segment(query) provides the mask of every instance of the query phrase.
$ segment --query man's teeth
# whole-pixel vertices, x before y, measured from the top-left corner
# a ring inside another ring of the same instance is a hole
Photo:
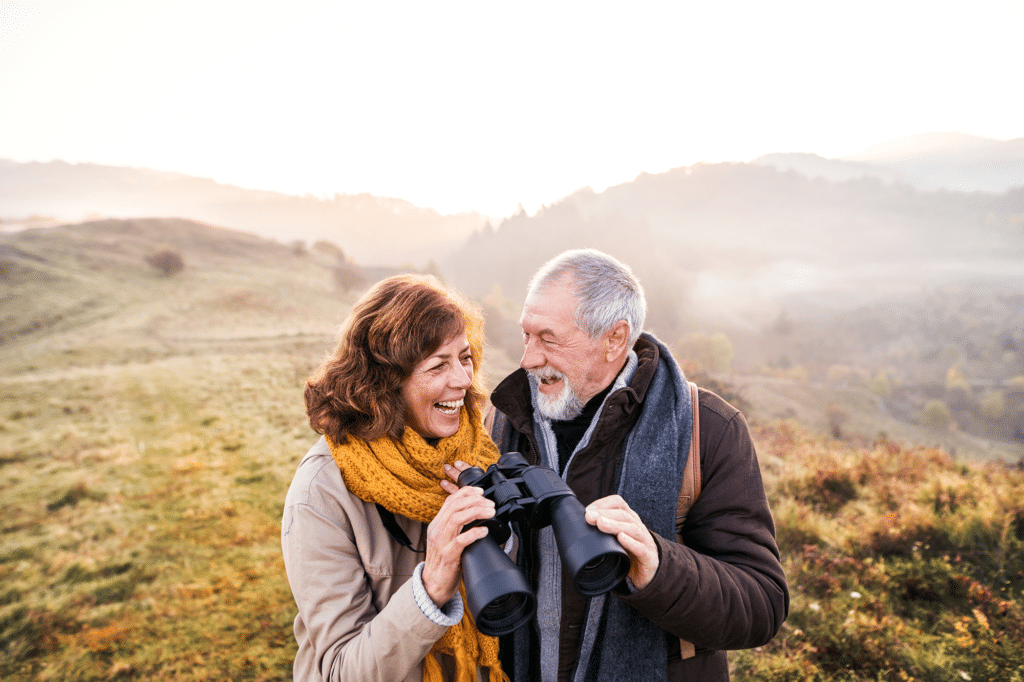
[[[464,403],[464,399],[461,399],[456,401],[440,402],[435,405],[440,411],[452,413],[456,411],[462,407]]]

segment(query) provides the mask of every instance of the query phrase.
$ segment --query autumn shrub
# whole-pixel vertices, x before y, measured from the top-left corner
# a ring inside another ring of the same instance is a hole
[[[932,627],[947,615],[966,615],[970,613],[965,577],[948,560],[940,558],[923,559],[916,557],[911,559],[888,562],[886,568],[888,578],[886,595],[890,609],[894,614],[902,618],[917,620]]]
[[[146,262],[161,273],[165,277],[176,274],[184,269],[185,265],[184,259],[180,253],[168,247],[163,247],[154,252],[146,257]]]
[[[855,479],[856,474],[851,462],[835,457],[833,452],[826,447],[819,447],[809,453],[799,471],[795,471],[781,487],[781,495],[790,497],[819,511],[833,513],[858,497],[858,483]]]
[[[849,411],[837,403],[829,403],[826,408],[826,418],[828,422],[832,436],[837,439],[842,438],[842,427],[849,419]]]
[[[828,519],[807,506],[790,499],[784,499],[772,504],[773,512],[777,526],[776,531],[776,540],[781,552],[788,554],[799,552],[804,548],[827,544],[828,530]]]
[[[993,422],[998,421],[1003,418],[1006,413],[1007,407],[1007,403],[1005,395],[1001,391],[995,390],[990,390],[983,393],[980,402],[980,412],[983,417]]]
[[[1024,512],[1024,472],[1010,465],[960,463],[939,449],[906,446],[882,439],[865,447],[812,437],[792,423],[775,423],[755,429],[761,460],[774,462],[764,472],[791,594],[791,612],[779,635],[765,647],[732,653],[734,680],[857,680],[1024,680]]]
[[[951,421],[951,416],[949,408],[945,402],[936,399],[926,403],[919,415],[918,420],[921,425],[934,430],[943,430],[947,428]]]
[[[699,368],[709,372],[726,373],[730,371],[734,355],[733,345],[727,335],[721,332],[710,334],[702,332],[692,332],[687,334],[675,344],[679,356]]]

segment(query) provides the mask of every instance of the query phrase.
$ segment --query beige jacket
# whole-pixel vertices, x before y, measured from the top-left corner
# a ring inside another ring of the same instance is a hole
[[[323,438],[302,459],[287,494],[282,523],[282,547],[288,580],[299,611],[293,625],[298,648],[293,671],[295,681],[331,680],[338,681],[422,682],[422,659],[447,628],[428,619],[413,598],[412,576],[425,555],[402,547],[393,540],[381,521],[374,504],[359,499],[349,492]],[[426,549],[426,525],[397,515],[396,520],[415,548]],[[446,679],[453,679],[453,660],[440,660]]]

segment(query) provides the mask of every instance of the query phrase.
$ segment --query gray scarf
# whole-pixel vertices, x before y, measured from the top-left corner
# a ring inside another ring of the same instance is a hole
[[[659,347],[659,365],[646,392],[640,416],[625,443],[617,492],[641,518],[650,530],[667,539],[675,536],[675,512],[680,483],[688,454],[692,420],[689,390],[685,378],[668,349],[652,336],[644,334],[645,338]],[[604,595],[590,600],[574,682],[638,680],[664,680],[666,676],[666,633],[616,597]],[[537,621],[546,636],[541,636],[541,669],[543,681],[554,680],[557,666],[561,595],[561,566],[551,528],[542,529],[539,539],[540,572]],[[557,471],[557,449],[550,422],[534,414],[534,427],[543,462]],[[609,395],[628,384],[637,368],[637,356],[631,351],[626,366],[617,378]],[[573,454],[585,447],[602,413],[601,408]],[[527,633],[520,631],[516,637],[516,654],[523,653]]]

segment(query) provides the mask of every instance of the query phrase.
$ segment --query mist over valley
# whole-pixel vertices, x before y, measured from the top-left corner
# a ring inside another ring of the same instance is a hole
[[[198,327],[210,335],[252,338],[331,334],[359,290],[389,273],[418,268],[442,276],[483,304],[488,318],[489,366],[495,380],[519,362],[518,316],[528,279],[540,264],[564,249],[594,247],[615,255],[634,269],[649,294],[648,328],[673,346],[695,372],[710,373],[748,397],[753,418],[793,417],[818,428],[870,439],[880,433],[951,443],[972,456],[1016,459],[1022,440],[1021,403],[1009,382],[1024,373],[1024,184],[999,191],[917,188],[905,169],[916,159],[966,168],[959,182],[966,185],[986,152],[996,166],[1020,151],[1018,141],[999,143],[956,135],[911,137],[871,158],[879,164],[784,155],[748,163],[698,164],[638,178],[599,192],[583,189],[536,211],[491,221],[477,214],[444,216],[401,200],[359,195],[318,199],[244,190],[177,174],[62,163],[0,165],[0,208],[5,291],[3,343],[8,358],[74,329],[73,339],[89,338],[88,330],[114,320],[140,344],[166,347],[172,329]],[[176,279],[207,300],[231,297],[231,315],[214,315],[216,304],[161,300],[142,259],[163,244],[180,251],[187,267]],[[21,231],[31,217],[69,215],[86,209],[121,218]],[[948,423],[938,430],[921,428],[919,415],[929,401],[952,403]],[[686,356],[713,337],[726,340],[728,361]],[[950,374],[962,378],[969,396],[950,401]],[[873,395],[864,377],[883,376],[889,387]],[[1005,407],[983,416],[982,403],[1001,395]],[[837,429],[835,410],[856,416]],[[243,320],[248,306],[259,321],[259,330]],[[857,379],[832,382],[840,367]],[[141,280],[115,285],[128,271]],[[149,219],[161,215],[207,223]],[[142,295],[131,307],[114,301]],[[125,350],[109,348],[112,359]]]

